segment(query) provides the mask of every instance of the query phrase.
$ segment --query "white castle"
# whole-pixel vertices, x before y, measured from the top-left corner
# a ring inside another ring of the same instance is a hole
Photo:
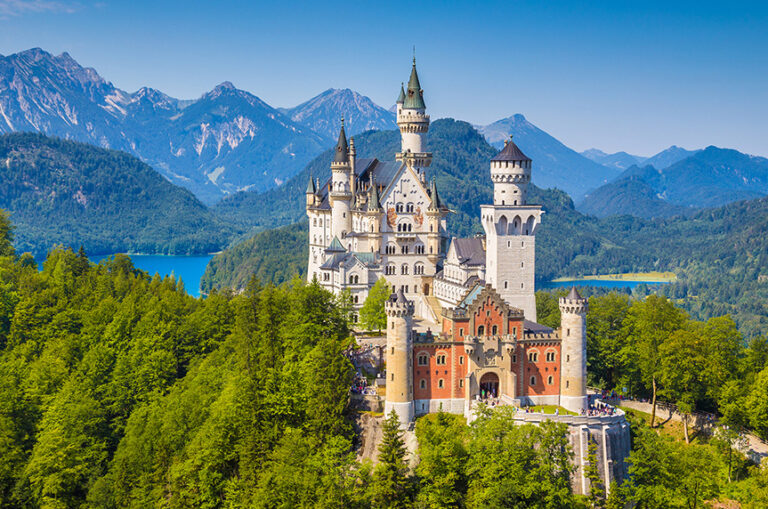
[[[306,194],[306,210],[309,220],[309,240],[308,281],[316,277],[322,286],[336,293],[349,289],[356,309],[361,307],[371,288],[380,277],[385,277],[394,291],[401,290],[416,305],[416,314],[438,322],[439,309],[429,297],[434,297],[442,308],[452,308],[458,304],[472,285],[479,281],[491,284],[510,305],[523,310],[528,319],[536,321],[534,286],[535,262],[535,233],[543,212],[540,206],[527,204],[527,188],[531,178],[531,162],[510,139],[502,151],[491,160],[490,168],[494,189],[494,203],[480,208],[485,238],[449,238],[445,218],[451,211],[441,203],[434,178],[428,183],[424,172],[431,164],[433,154],[424,151],[424,139],[430,125],[414,59],[407,90],[402,87],[397,102],[397,122],[401,135],[401,151],[395,154],[395,161],[383,162],[376,159],[357,159],[353,138],[347,142],[343,121],[331,166],[332,176],[324,185],[310,178]]]

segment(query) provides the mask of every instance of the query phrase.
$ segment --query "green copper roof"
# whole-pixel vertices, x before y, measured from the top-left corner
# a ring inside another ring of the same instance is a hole
[[[430,190],[431,202],[429,206],[429,210],[439,210],[441,205],[436,185],[436,180],[433,178],[430,185]]]
[[[333,162],[340,163],[349,162],[348,149],[347,139],[346,137],[343,118],[342,119],[342,123],[337,144],[335,149],[335,153]]]
[[[346,251],[346,250],[342,245],[338,238],[335,235],[330,245],[326,250],[327,251]]]
[[[410,77],[406,96],[403,107],[409,109],[425,109],[425,104],[423,98],[423,91],[421,88],[416,68],[415,59],[414,57],[412,71]]]
[[[309,182],[307,187],[306,194],[315,194],[316,192],[315,182],[311,176],[309,178]]]
[[[404,86],[401,82],[401,87],[399,95],[396,102],[397,104],[401,104],[404,103],[405,99],[405,95]]]

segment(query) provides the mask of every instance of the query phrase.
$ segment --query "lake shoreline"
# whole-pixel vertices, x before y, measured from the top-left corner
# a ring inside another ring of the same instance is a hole
[[[659,283],[670,283],[677,280],[677,276],[672,272],[648,272],[644,273],[613,274],[575,277],[562,277],[550,280],[551,283],[560,283],[571,282],[576,283],[584,281],[606,281],[627,282],[646,283],[650,284]]]

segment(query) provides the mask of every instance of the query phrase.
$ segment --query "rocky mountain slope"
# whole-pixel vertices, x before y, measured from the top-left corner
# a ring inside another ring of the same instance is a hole
[[[396,129],[395,114],[377,105],[369,98],[349,89],[329,89],[294,108],[281,108],[280,111],[287,115],[290,119],[316,132],[332,139],[338,136],[340,118],[344,116],[347,133],[352,135],[371,130],[387,130]]]
[[[610,154],[595,148],[593,148],[580,152],[581,155],[601,165],[619,170],[623,170],[635,165],[641,164],[646,158],[630,154],[626,152],[622,151]]]
[[[589,159],[569,148],[556,139],[527,120],[519,113],[478,129],[492,145],[500,149],[504,140],[513,134],[516,143],[533,162],[533,182],[538,186],[544,188],[556,187],[565,191],[576,200],[580,200],[587,192],[600,186],[613,179],[621,170],[604,166]]]

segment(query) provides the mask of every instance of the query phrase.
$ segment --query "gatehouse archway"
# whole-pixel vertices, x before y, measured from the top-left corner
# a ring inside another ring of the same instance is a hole
[[[479,385],[481,397],[499,397],[499,378],[497,374],[492,372],[489,372],[482,375]]]

